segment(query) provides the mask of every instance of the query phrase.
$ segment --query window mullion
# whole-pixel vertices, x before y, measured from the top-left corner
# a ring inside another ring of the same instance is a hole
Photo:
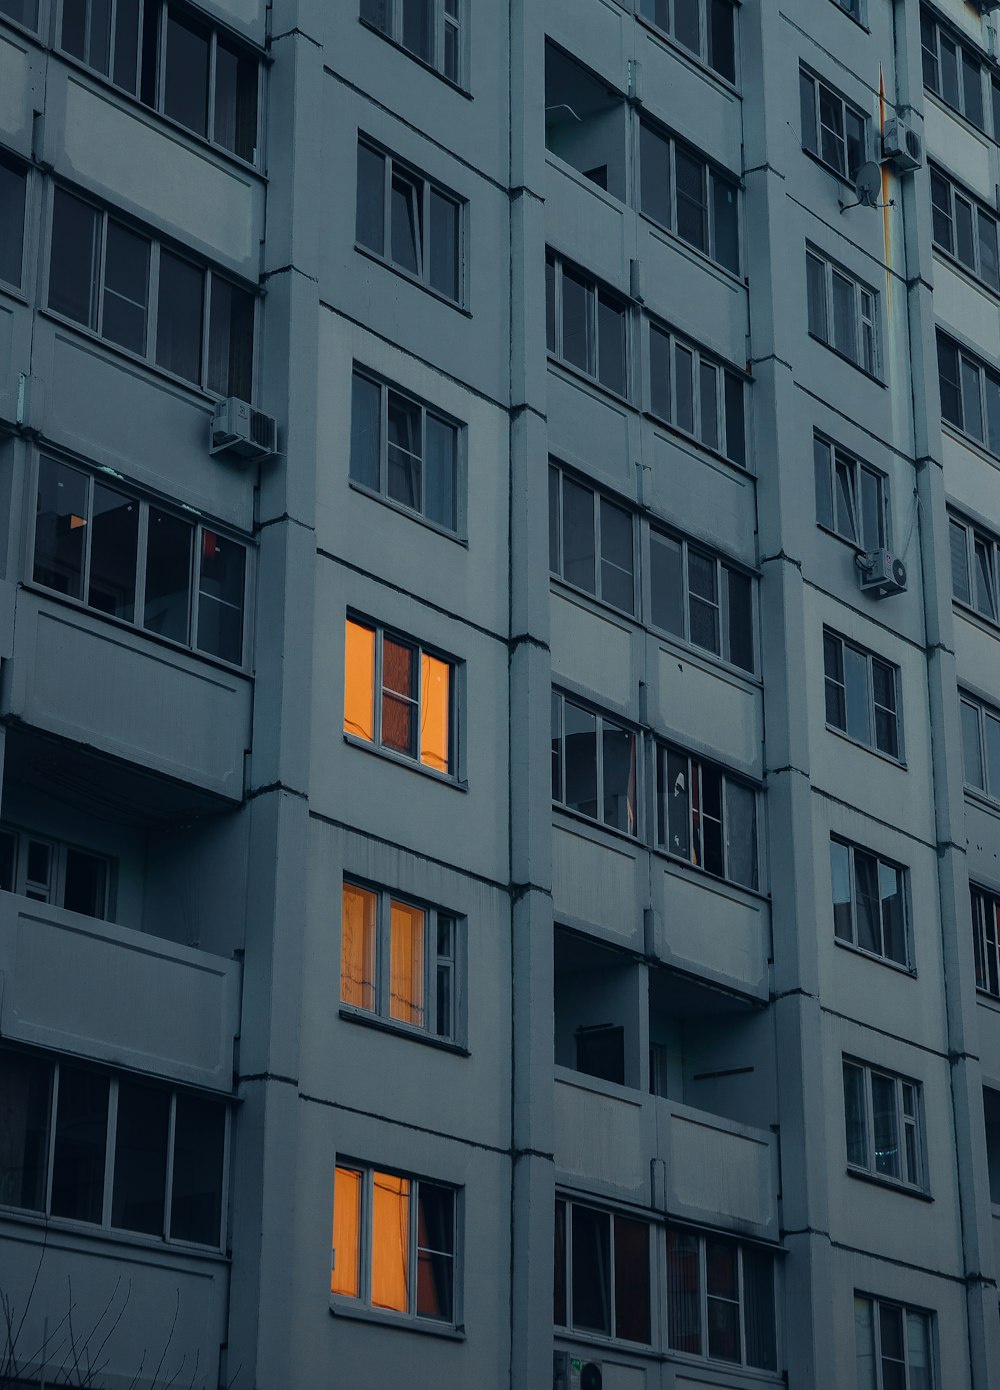
[[[111,1226],[114,1165],[118,1107],[119,1081],[116,1077],[111,1079],[109,1086],[109,1095],[104,1174],[104,1183],[102,1221],[102,1227],[107,1229]]]
[[[45,1187],[44,1208],[46,1215],[51,1215],[51,1202],[54,1172],[54,1160],[58,1111],[60,1064],[52,1064],[49,1127],[47,1138],[47,1167]],[[23,837],[18,836],[19,843]]]

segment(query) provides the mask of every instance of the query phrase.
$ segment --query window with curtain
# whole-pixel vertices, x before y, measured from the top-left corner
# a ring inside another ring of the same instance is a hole
[[[454,663],[385,630],[348,618],[345,631],[345,683],[344,734],[372,744],[447,776],[456,775]]]

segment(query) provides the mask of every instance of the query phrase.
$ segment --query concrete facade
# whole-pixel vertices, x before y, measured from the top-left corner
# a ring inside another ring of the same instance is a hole
[[[545,0],[0,0],[0,1384],[382,1389],[398,1382],[518,1390],[987,1389],[1000,1386],[1000,16],[963,0]],[[251,461],[209,448],[215,402],[242,394],[277,423],[277,452]],[[879,549],[903,561],[905,584],[878,597],[856,561]],[[856,169],[875,160],[880,207],[857,205]],[[890,156],[891,121],[909,128],[917,154]]]

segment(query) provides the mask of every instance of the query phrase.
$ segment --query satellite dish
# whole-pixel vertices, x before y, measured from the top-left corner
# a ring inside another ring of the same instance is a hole
[[[855,190],[859,205],[874,208],[878,206],[882,187],[882,171],[880,165],[873,160],[864,163],[858,173],[855,185]]]

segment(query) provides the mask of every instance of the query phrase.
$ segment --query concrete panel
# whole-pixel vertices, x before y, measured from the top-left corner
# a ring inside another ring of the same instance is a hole
[[[1000,643],[970,616],[956,608],[954,614],[956,670],[959,683],[974,689],[1000,694]]]
[[[961,507],[984,517],[994,517],[1000,514],[1000,468],[995,458],[973,442],[962,438],[944,426],[941,432],[943,461],[948,497]]]
[[[117,203],[124,184],[131,204],[146,211],[154,220],[179,229],[192,243],[211,247],[222,260],[256,271],[254,259],[260,228],[261,201],[255,197],[256,179],[224,166],[215,155],[195,149],[181,139],[169,139],[164,128],[70,78],[65,89],[65,157],[77,178],[88,185],[100,187]]]
[[[13,309],[0,302],[0,419],[11,423],[15,421],[17,408],[18,374],[14,369],[13,338],[15,314]]]
[[[643,1107],[641,1093],[635,1093],[635,1099],[609,1092],[621,1089],[585,1077],[578,1085],[561,1070],[555,1085],[555,1162],[557,1170],[580,1180],[629,1193],[642,1200],[648,1184],[649,1154],[642,1141]],[[596,1089],[606,1085],[608,1093]]]
[[[979,1039],[979,1049],[984,1083],[1000,1089],[1000,1002],[982,993],[977,993],[977,1019]]]
[[[237,801],[243,797],[243,754],[249,743],[251,684],[247,679],[82,613],[66,609],[21,591],[15,636],[16,670],[24,682],[20,701],[15,694],[11,711],[37,727],[200,786]]]
[[[709,157],[738,175],[742,170],[740,102],[737,96],[724,88],[714,76],[653,30],[641,26],[636,31],[637,57],[642,69],[642,96],[644,109]]]
[[[627,408],[606,395],[597,392],[572,377],[550,367],[548,378],[548,427],[550,450],[558,457],[586,462],[597,476],[603,475],[630,490],[634,484],[634,469],[629,443],[629,414]]]
[[[777,1239],[778,1231],[777,1190],[777,1153],[775,1137],[665,1100],[656,1100],[656,1116],[659,1152],[666,1166],[666,1207],[669,1214],[707,1220],[712,1224]]]
[[[239,964],[119,926],[0,892],[0,970],[4,978],[0,1001],[0,1033],[9,1037],[228,1092],[232,1087],[234,1035],[239,1031]]]
[[[967,794],[965,800],[965,818],[968,853],[968,869],[970,881],[992,887],[996,891],[1000,886],[1000,808],[994,808],[974,795]]]
[[[754,483],[753,479],[699,451],[695,444],[678,435],[668,433],[647,422],[642,455],[652,463],[644,475],[644,499],[655,511],[690,535],[710,539],[713,547],[751,564],[756,563]]]
[[[678,238],[647,219],[639,218],[638,246],[644,299],[648,308],[695,342],[741,367],[745,361],[747,321],[746,292],[742,284]]]
[[[925,88],[924,115],[925,148],[930,158],[939,158],[948,170],[991,205],[995,199],[989,138],[984,134],[980,135],[973,132],[967,123],[958,120]]]
[[[45,1384],[65,1384],[74,1377],[73,1344],[82,1366],[100,1367],[100,1384],[110,1390],[148,1390],[171,1382],[198,1390],[213,1390],[220,1380],[219,1350],[226,1337],[225,1328],[228,1270],[223,1260],[192,1259],[165,1252],[161,1243],[149,1251],[126,1239],[88,1238],[62,1231],[52,1222],[43,1231],[13,1222],[0,1222],[0,1239],[4,1247],[3,1290],[11,1305],[21,1373]],[[72,1305],[72,1337],[67,1313]]]
[[[996,298],[987,291],[971,282],[942,257],[936,255],[934,266],[934,281],[936,316],[943,328],[957,332],[962,339],[974,345],[989,359],[996,360],[1000,355],[1000,318],[997,313]]]
[[[553,593],[551,599],[550,645],[553,676],[556,681],[563,677],[593,692],[601,703],[607,702],[626,712],[634,702],[637,681],[632,650],[632,634],[628,627],[593,611],[561,594]]]
[[[595,71],[606,77],[613,85],[623,85],[630,35],[626,33],[629,21],[619,6],[608,0],[549,0],[545,8],[545,31]]]
[[[20,45],[6,38],[0,38],[0,131],[9,136],[17,136],[29,123],[29,96],[31,84],[30,68],[27,50]]]
[[[598,925],[610,935],[629,941],[642,932],[638,865],[634,856],[562,827],[556,825],[553,830],[553,901],[556,915]]]
[[[689,747],[708,750],[728,766],[733,766],[759,777],[762,770],[763,720],[761,692],[735,680],[719,669],[704,666],[696,657],[685,657],[656,644],[656,708],[659,728]]]
[[[589,180],[549,154],[546,165],[546,239],[548,243],[601,279],[621,288],[628,275],[626,207],[599,189]]]
[[[735,892],[705,876],[690,877],[679,868],[665,870],[659,877],[660,893],[657,950],[664,960],[701,974],[706,974],[755,994],[766,996],[769,932],[762,905],[738,897]]]

